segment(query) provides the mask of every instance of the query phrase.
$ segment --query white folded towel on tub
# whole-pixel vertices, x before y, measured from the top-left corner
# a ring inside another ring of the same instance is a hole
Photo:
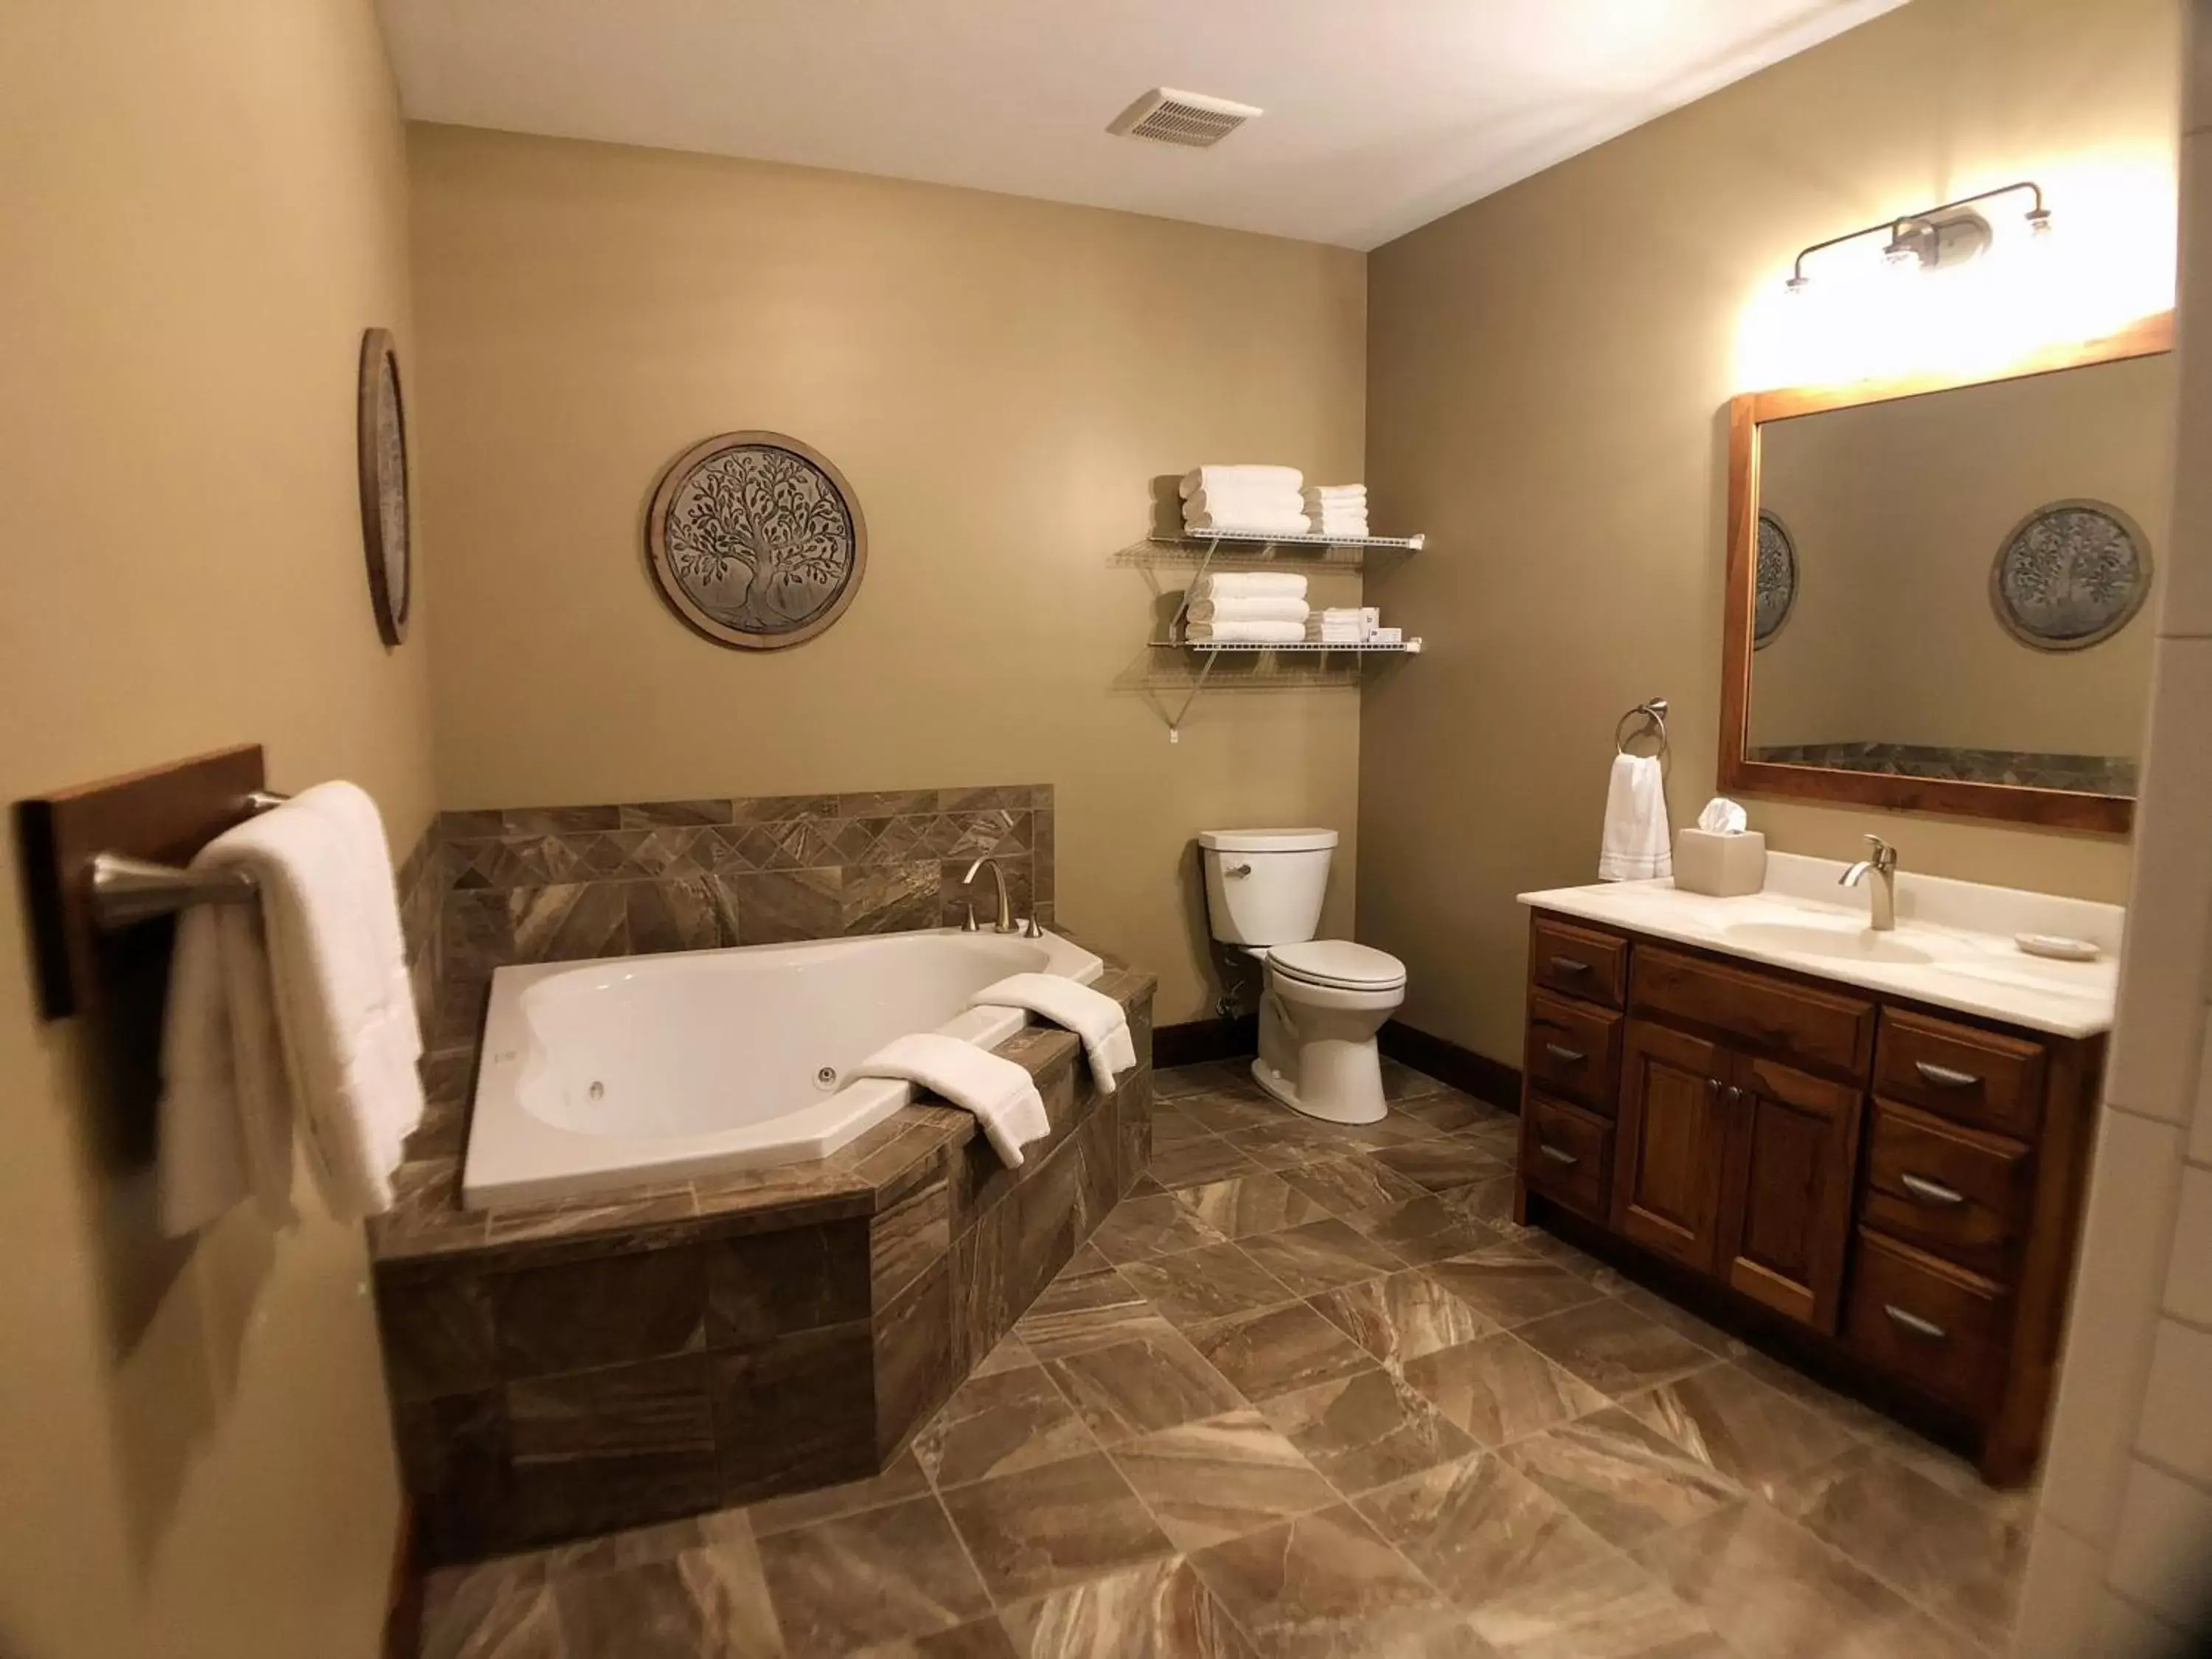
[[[970,1006],[1010,1006],[1033,1012],[1075,1033],[1082,1040],[1096,1085],[1102,1095],[1114,1092],[1117,1073],[1134,1067],[1137,1055],[1123,1009],[1110,997],[1064,976],[1033,972],[1010,975],[975,993]]]
[[[917,1033],[899,1037],[862,1062],[851,1075],[890,1079],[920,1085],[976,1116],[994,1149],[1009,1168],[1023,1164],[1022,1146],[1048,1135],[1051,1127],[1040,1095],[1029,1073],[1018,1064],[972,1044],[936,1033]]]
[[[188,907],[178,924],[163,1036],[157,1182],[163,1228],[173,1235],[192,1231],[251,1195],[270,1219],[289,1218],[294,1123],[303,1131],[315,1176],[334,1217],[348,1220],[389,1208],[404,1140],[421,1121],[424,1103],[416,1066],[422,1043],[405,963],[388,849],[374,803],[353,784],[321,784],[214,839],[191,862],[195,870],[234,869],[250,874],[258,894],[254,905]]]

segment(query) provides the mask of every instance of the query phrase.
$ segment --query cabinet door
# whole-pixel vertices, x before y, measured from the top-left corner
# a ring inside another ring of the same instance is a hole
[[[1615,1172],[1612,1209],[1613,1229],[1638,1243],[1704,1273],[1715,1271],[1724,1144],[1721,1107],[1725,1074],[1733,1057],[1714,1043],[1660,1025],[1633,1019],[1628,1024],[1614,1158]]]
[[[1856,1085],[1835,1083],[1767,1060],[1736,1055],[1732,1085],[1723,1095],[1729,1125],[1719,1227],[1721,1277],[1731,1288],[1818,1330],[1832,1333],[1836,1328],[1850,1219],[1862,1097]]]

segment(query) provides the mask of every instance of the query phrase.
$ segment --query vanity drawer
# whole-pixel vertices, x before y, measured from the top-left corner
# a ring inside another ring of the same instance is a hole
[[[1579,1108],[1531,1092],[1524,1111],[1520,1158],[1523,1179],[1528,1187],[1593,1219],[1602,1221],[1607,1212],[1607,1175],[1613,1127],[1608,1121]]]
[[[1949,1118],[2030,1139],[2037,1133],[2042,1101],[2045,1051],[2041,1044],[1922,1015],[1884,1010],[1874,1080],[1876,1092]]]
[[[1967,1410],[1978,1410],[1991,1398],[2004,1370],[2008,1297],[2002,1288],[1895,1241],[1862,1228],[1845,1326],[1846,1338],[1860,1357],[1923,1393]]]
[[[1615,1109],[1621,1016],[1532,992],[1523,1066],[1530,1085],[1610,1116]]]
[[[1863,1000],[1790,982],[1755,971],[1745,971],[1668,950],[1644,947],[1635,951],[1631,978],[1631,1002],[1636,1008],[1734,1035],[1792,1061],[1856,1077],[1864,1077],[1873,1047],[1875,1005]]]
[[[1887,1100],[1876,1100],[1866,1161],[1868,1176],[1859,1213],[1867,1224],[1990,1278],[2004,1278],[2014,1241],[2021,1230],[2029,1189],[2029,1149],[2021,1143],[1963,1127]]]
[[[1624,939],[1571,926],[1540,915],[1532,920],[1530,976],[1533,984],[1569,996],[1620,1008],[1624,1006],[1627,982],[1628,945]]]

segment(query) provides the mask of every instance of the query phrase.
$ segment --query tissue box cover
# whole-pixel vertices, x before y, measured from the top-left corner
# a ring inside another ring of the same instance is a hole
[[[1765,884],[1765,843],[1764,834],[1750,830],[1729,836],[1687,827],[1676,832],[1674,857],[1674,882],[1679,890],[1717,896],[1736,896],[1759,892]]]

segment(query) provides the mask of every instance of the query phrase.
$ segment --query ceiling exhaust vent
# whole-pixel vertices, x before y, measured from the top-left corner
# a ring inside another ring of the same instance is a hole
[[[1262,114],[1261,109],[1220,98],[1162,88],[1146,92],[1109,125],[1109,133],[1191,148],[1210,148],[1248,121]]]

